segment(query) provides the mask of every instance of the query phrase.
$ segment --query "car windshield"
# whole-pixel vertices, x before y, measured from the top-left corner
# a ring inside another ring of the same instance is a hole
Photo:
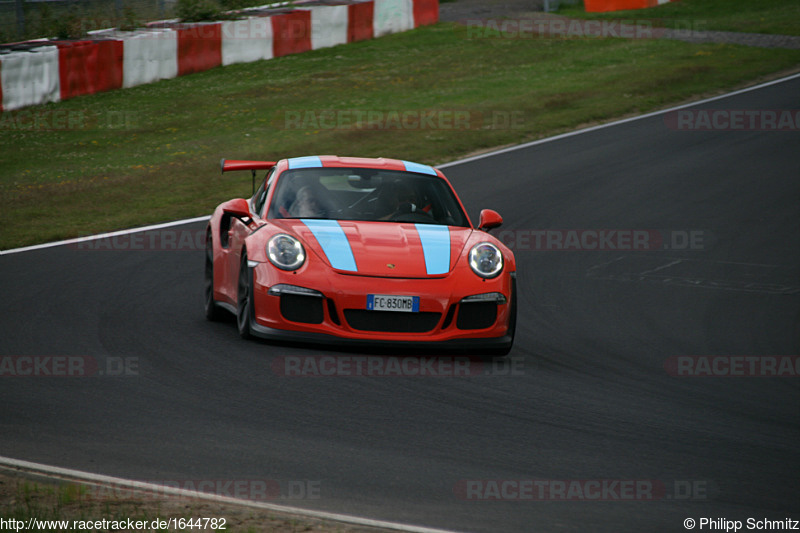
[[[309,218],[346,220],[425,223],[468,227],[468,222],[450,187],[439,177],[402,171],[362,168],[305,168],[285,171],[279,176],[275,193],[268,213],[268,218]]]

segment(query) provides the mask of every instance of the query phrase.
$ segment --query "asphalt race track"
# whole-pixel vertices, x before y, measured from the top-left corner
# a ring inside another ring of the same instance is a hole
[[[684,518],[800,519],[800,380],[796,377],[720,377],[675,375],[679,356],[736,356],[798,356],[800,348],[800,131],[684,131],[657,115],[444,167],[474,221],[483,207],[498,209],[507,223],[495,232],[516,248],[519,267],[519,325],[510,362],[469,377],[284,377],[273,365],[283,357],[314,354],[353,359],[353,353],[239,340],[234,323],[208,323],[202,313],[203,250],[186,238],[203,231],[203,222],[98,245],[67,245],[0,256],[0,356],[68,357],[99,366],[93,377],[7,376],[0,377],[0,455],[136,480],[275,480],[288,498],[275,501],[297,507],[462,531],[684,531]],[[700,105],[693,110],[797,110],[800,106],[800,77]],[[648,231],[648,244],[660,236],[669,249],[556,249],[566,230]],[[241,178],[243,195],[250,191],[249,176]],[[534,230],[546,236],[537,250]]]

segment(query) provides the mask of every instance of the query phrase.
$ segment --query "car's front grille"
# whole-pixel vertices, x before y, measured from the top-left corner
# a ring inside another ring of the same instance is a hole
[[[422,333],[434,330],[441,317],[441,313],[435,312],[415,312],[370,311],[359,309],[345,309],[344,314],[346,321],[351,327],[357,330],[396,333]]]
[[[318,324],[322,323],[323,319],[323,298],[312,296],[307,296],[291,294],[282,294],[280,297],[280,310],[282,315],[286,320],[303,323]]]
[[[497,304],[494,302],[472,302],[466,303],[462,302],[459,305],[457,320],[456,324],[458,329],[465,330],[478,329],[482,329],[490,327],[495,323],[497,316]]]

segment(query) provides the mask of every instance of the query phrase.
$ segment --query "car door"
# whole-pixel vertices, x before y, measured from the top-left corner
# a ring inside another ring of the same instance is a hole
[[[223,214],[220,221],[220,240],[224,275],[220,287],[226,299],[235,305],[237,299],[238,279],[241,260],[241,254],[245,239],[252,232],[252,228],[235,217]],[[266,196],[268,175],[248,202],[254,221],[258,224],[262,223],[260,215]]]

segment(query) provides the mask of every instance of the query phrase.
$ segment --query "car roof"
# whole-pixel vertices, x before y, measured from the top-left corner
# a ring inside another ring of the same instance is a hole
[[[288,169],[307,168],[334,168],[338,167],[355,168],[379,168],[389,170],[405,171],[426,174],[443,177],[441,173],[431,166],[413,162],[402,160],[387,158],[342,157],[333,155],[322,155],[320,156],[310,156],[290,158],[285,160]]]

